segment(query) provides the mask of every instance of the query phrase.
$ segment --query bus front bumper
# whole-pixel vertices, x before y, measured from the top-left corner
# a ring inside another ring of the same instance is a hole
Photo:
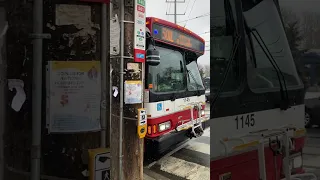
[[[172,148],[173,148],[180,143],[189,139],[189,135],[191,131],[191,126],[186,126],[182,128],[179,129],[181,130],[171,132],[154,138],[145,138],[145,149],[147,154],[149,153],[160,154],[164,153]],[[209,123],[208,118],[204,118],[202,121],[202,125],[203,129],[205,129],[209,128]]]

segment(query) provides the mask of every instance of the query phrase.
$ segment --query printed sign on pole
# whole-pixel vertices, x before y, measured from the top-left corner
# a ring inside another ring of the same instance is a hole
[[[90,149],[88,150],[89,156],[89,180],[110,180],[110,176],[111,158],[110,149],[106,148],[99,148],[95,149]]]
[[[146,6],[145,0],[135,0],[135,8],[134,27],[134,58],[135,62],[145,62],[146,34],[146,23],[145,4]]]
[[[48,65],[47,80],[47,113],[49,133],[75,133],[95,131],[101,130],[100,119],[101,93],[101,69],[99,61],[50,61]]]
[[[147,130],[147,117],[146,110],[142,108],[140,109],[138,109],[138,127],[137,131],[138,129],[138,134],[139,138],[144,138],[146,134]]]

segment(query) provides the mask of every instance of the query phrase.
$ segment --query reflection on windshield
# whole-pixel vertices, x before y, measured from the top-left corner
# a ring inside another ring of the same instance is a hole
[[[202,80],[196,61],[197,56],[193,53],[189,52],[182,52],[175,50],[158,46],[156,47],[160,54],[160,64],[156,66],[148,66],[147,85],[153,92],[169,92],[186,91],[184,90],[193,91],[205,90]]]
[[[152,90],[155,92],[169,92],[185,90],[185,86],[184,75],[185,70],[183,60],[183,56],[181,52],[165,48],[159,47],[157,47],[157,49],[160,53],[160,64],[156,66],[149,66],[149,70],[148,81],[149,84],[152,84]]]
[[[250,29],[254,28],[258,31],[266,45],[276,62],[280,69],[283,73],[285,79],[288,86],[293,86],[300,85],[300,81],[298,77],[293,59],[291,53],[277,8],[272,0],[257,1],[253,0],[242,0],[243,5],[245,21]],[[260,84],[258,87],[256,81],[250,81],[253,78],[249,78],[249,84],[250,88],[264,88],[279,87],[279,81],[276,72],[268,58],[258,43],[255,38],[252,37],[253,46],[255,61],[253,66],[255,70],[256,76],[260,78],[259,83]],[[264,82],[264,86],[260,83]],[[248,36],[252,36],[251,34]],[[264,79],[263,81],[260,79]]]
[[[191,63],[187,64],[187,69],[189,73],[188,74],[188,86],[187,86],[189,91],[203,90],[205,89],[203,85],[201,76],[196,61],[192,61]]]
[[[210,3],[212,16],[210,21],[211,29],[211,38],[210,36],[211,44],[210,67],[211,71],[210,73],[212,77],[210,85],[212,90],[217,90],[224,78],[225,72],[229,63],[232,50],[234,42],[236,42],[236,32],[237,34],[236,23],[237,17],[234,8],[234,0],[215,0]],[[238,68],[237,64],[238,60],[233,60],[231,66],[232,66],[228,74],[223,87],[222,91],[232,91],[236,90],[239,86],[240,82],[237,74]]]

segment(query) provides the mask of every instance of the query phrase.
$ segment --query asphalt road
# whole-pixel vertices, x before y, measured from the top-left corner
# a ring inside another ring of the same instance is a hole
[[[308,129],[307,136],[306,145],[303,151],[303,161],[306,171],[315,173],[318,178],[320,179],[320,128],[317,127],[313,127],[313,128]]]

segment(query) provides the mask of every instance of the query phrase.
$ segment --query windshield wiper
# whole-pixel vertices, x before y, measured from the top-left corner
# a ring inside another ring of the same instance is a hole
[[[228,75],[233,63],[234,59],[235,56],[239,45],[240,44],[241,36],[238,35],[238,33],[235,33],[234,37],[235,39],[234,44],[233,42],[232,50],[230,55],[229,62],[228,62],[226,70],[225,70],[223,78],[215,95],[212,101],[210,109],[211,108],[213,108],[219,96],[222,91]]]
[[[263,40],[257,29],[253,28],[251,28],[250,31],[251,33],[254,37],[265,54],[275,70],[276,70],[277,77],[279,81],[281,98],[283,100],[281,104],[280,102],[280,109],[283,110],[287,110],[289,107],[289,100],[287,88],[285,79],[283,73],[279,67],[277,63],[270,52],[267,46]],[[253,32],[257,32],[256,33],[259,37],[260,41],[263,43],[264,47],[264,49],[262,45],[259,41],[257,37]],[[283,80],[283,85],[282,83]],[[281,79],[280,77],[281,75]],[[282,78],[282,82],[281,80]]]
[[[189,76],[191,76],[193,80],[196,85],[197,96],[200,96],[201,94],[199,89],[199,85],[201,88],[202,86],[196,82],[196,78],[195,78],[190,70],[187,70]],[[190,83],[190,80],[189,81]]]
[[[218,88],[214,88],[217,89],[216,93],[214,93],[215,95],[212,100],[210,104],[210,109],[212,109],[216,106],[213,105],[216,103],[219,96],[222,91],[230,70],[232,66],[237,50],[240,43],[241,37],[237,31],[234,22],[232,10],[231,5],[229,0],[224,0],[225,13],[226,19],[226,25],[228,28],[233,30],[234,43],[233,43],[229,58],[229,63],[228,61],[227,67],[224,73],[223,78]]]

